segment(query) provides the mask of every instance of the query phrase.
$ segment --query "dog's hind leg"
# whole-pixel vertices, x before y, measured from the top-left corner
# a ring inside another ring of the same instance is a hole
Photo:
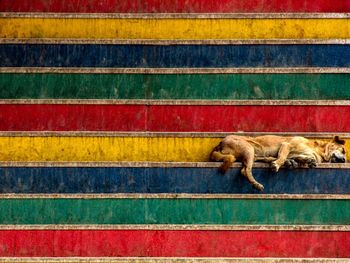
[[[241,172],[255,188],[261,191],[264,189],[264,186],[256,181],[252,173],[252,169],[254,161],[254,150],[251,151],[247,152],[246,152],[242,159],[243,168],[242,168]]]

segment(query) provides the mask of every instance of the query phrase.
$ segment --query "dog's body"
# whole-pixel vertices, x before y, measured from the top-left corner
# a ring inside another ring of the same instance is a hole
[[[320,140],[310,140],[300,136],[288,137],[269,135],[253,137],[231,135],[224,138],[217,147],[216,146],[210,155],[210,161],[224,161],[220,168],[224,174],[230,166],[237,160],[242,162],[243,166],[241,172],[256,189],[263,190],[263,186],[255,180],[252,174],[252,168],[254,161],[261,161],[271,163],[272,168],[276,173],[282,165],[292,168],[295,168],[300,165],[307,166],[311,168],[316,166],[317,163],[326,162],[345,162],[345,141],[341,139],[336,135],[332,141],[327,142]]]

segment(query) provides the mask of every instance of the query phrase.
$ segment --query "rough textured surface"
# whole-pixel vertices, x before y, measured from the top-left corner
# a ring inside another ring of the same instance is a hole
[[[221,140],[218,138],[159,138],[137,137],[0,137],[0,159],[3,161],[51,161],[135,161],[179,161],[183,160],[192,161],[208,161],[210,150]]]
[[[304,258],[315,257],[350,257],[350,251],[348,246],[350,239],[348,232],[315,232],[293,231],[193,231],[186,230],[178,231],[115,230],[67,230],[63,231],[47,230],[16,230],[0,231],[0,241],[2,245],[0,249],[0,256],[35,257],[117,257],[224,257],[300,257]]]
[[[109,105],[93,101],[89,104],[35,104],[8,102],[0,105],[0,130],[57,130],[57,133],[2,133],[0,137],[0,161],[126,161],[128,167],[115,167],[55,168],[36,167],[0,168],[0,191],[9,193],[0,195],[0,262],[52,261],[32,256],[67,256],[55,262],[88,261],[80,256],[175,256],[193,262],[189,257],[266,257],[268,263],[279,257],[309,258],[322,257],[350,257],[349,241],[350,204],[348,167],[290,171],[285,170],[273,175],[267,169],[255,168],[256,176],[265,183],[265,193],[258,195],[240,175],[238,165],[225,176],[219,176],[216,167],[135,167],[131,161],[207,161],[209,153],[219,140],[203,131],[255,131],[308,132],[350,132],[348,98],[349,100],[350,38],[349,1],[309,0],[221,0],[163,0],[126,1],[108,0],[0,0],[0,12],[51,12],[47,13],[0,13],[0,48],[0,99],[38,98],[185,99],[191,100],[180,106],[144,102]],[[199,99],[214,100],[235,99],[311,99],[315,102],[327,99],[343,100],[342,105],[328,104],[305,104],[271,105],[271,101],[261,101],[260,105],[190,105]],[[147,136],[147,131],[199,131],[199,138],[184,134]],[[113,133],[64,133],[65,130],[90,131],[125,131],[124,135]],[[142,228],[163,225],[168,229]],[[107,263],[111,258],[93,258]],[[214,229],[195,228],[200,224]],[[238,12],[261,13],[257,14],[233,14]],[[244,72],[265,74],[231,74]],[[129,131],[140,131],[141,137]],[[178,229],[186,223],[189,229]],[[279,225],[286,227],[288,231],[278,229]],[[103,72],[121,74],[90,74]],[[302,195],[289,195],[284,193],[302,193]],[[319,14],[314,12],[343,12]],[[135,262],[130,258],[122,258],[129,262]],[[277,74],[273,73],[304,73],[300,74]],[[232,229],[239,226],[247,227],[243,229]],[[213,230],[219,226],[229,228]],[[85,229],[78,229],[80,223]]]
[[[177,137],[92,137],[61,136],[63,137],[0,137],[0,161],[130,161],[157,161],[162,162],[166,161],[183,162],[207,162],[212,149],[220,142],[220,138],[199,138]],[[346,145],[349,160],[349,141]]]
[[[322,100],[339,99],[343,100],[350,99],[350,90],[348,86],[350,79],[350,74],[56,74],[52,73],[42,74],[10,74],[2,73],[0,79],[0,99],[7,99],[124,99],[204,99],[208,100],[215,99],[231,100],[240,99],[244,100],[255,99],[265,99]]]
[[[260,258],[238,257],[240,258],[234,257],[178,257],[107,257],[103,258],[99,257],[66,257],[62,258],[56,257],[45,257],[25,258],[25,259],[18,257],[4,257],[0,259],[0,263],[40,263],[44,261],[46,263],[83,263],[87,262],[92,263],[127,263],[131,262],[136,263],[202,263],[250,263],[348,263],[348,260],[345,258]]]
[[[256,179],[265,186],[264,192],[257,192],[240,173],[240,168],[231,168],[224,176],[219,173],[218,168],[177,168],[141,167],[137,168],[131,167],[79,167],[74,168],[60,167],[0,167],[0,193],[173,193],[234,194],[252,193],[267,194],[347,194],[350,183],[350,174],[349,169],[306,169],[290,170],[282,169],[277,173],[261,168],[254,168],[253,173]]]
[[[293,45],[289,44],[262,44],[256,45],[250,44],[234,45],[138,45],[121,44],[117,45],[94,44],[0,44],[0,67],[106,67],[129,68],[214,68],[237,67],[242,68],[269,67],[350,67],[350,45],[338,44],[324,44],[320,45],[306,44]]]
[[[340,0],[332,2],[328,0],[320,0],[316,1],[310,0],[287,0],[283,1],[275,0],[251,0],[247,1],[235,0],[223,0],[219,1],[205,0],[198,1],[196,0],[147,0],[140,1],[126,0],[122,1],[118,0],[2,0],[0,3],[0,12],[71,12],[76,13],[80,12],[85,13],[107,13],[111,12],[120,13],[180,13],[222,13],[245,12],[249,13],[256,12],[264,13],[265,12],[350,12],[350,3],[346,0]]]
[[[327,105],[320,105],[314,106],[304,105],[217,105],[139,105],[72,104],[0,104],[0,131],[120,131],[181,132],[300,132],[350,132],[350,122],[344,121],[350,118],[350,107],[346,105],[339,106]]]
[[[326,199],[322,200],[292,199],[214,199],[163,199],[159,198],[149,199],[119,199],[115,198],[107,199],[32,199],[6,199],[0,199],[0,224],[247,224],[316,225],[335,225],[348,224],[350,219],[350,202],[346,200],[332,200]]]
[[[76,38],[109,39],[113,38],[122,39],[236,39],[297,39],[301,38],[310,39],[310,38],[319,39],[341,38],[345,39],[350,37],[349,27],[350,23],[349,19],[246,19],[141,19],[91,19],[85,18],[73,19],[51,18],[0,18],[0,22],[2,26],[0,33],[0,37],[5,38]]]

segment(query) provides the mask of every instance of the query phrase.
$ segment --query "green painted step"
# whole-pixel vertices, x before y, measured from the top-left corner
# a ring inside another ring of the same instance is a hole
[[[181,199],[153,198],[149,199],[74,199],[5,199],[0,199],[0,224],[282,224],[298,224],[315,225],[350,224],[350,200],[328,199],[321,200],[279,199]]]
[[[2,73],[0,79],[0,99],[20,99],[24,98],[35,99],[209,99],[228,99],[233,100],[238,99],[295,99],[304,100],[350,99],[350,74],[64,74],[42,73]]]

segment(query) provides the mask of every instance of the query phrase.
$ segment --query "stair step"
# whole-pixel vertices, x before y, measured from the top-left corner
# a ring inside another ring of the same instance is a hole
[[[257,181],[264,185],[265,189],[261,192],[253,188],[240,172],[241,166],[238,162],[224,175],[219,172],[218,167],[221,163],[173,163],[121,162],[117,163],[111,162],[91,163],[87,162],[77,163],[33,162],[21,163],[11,162],[7,163],[1,162],[0,167],[0,193],[19,193],[23,194],[38,193],[48,194],[53,193],[82,193],[149,194],[234,194],[258,194],[260,199],[272,194],[331,195],[343,195],[349,194],[350,176],[350,164],[320,164],[316,169],[308,169],[304,168],[292,170],[282,169],[277,173],[272,172],[266,164],[257,163],[253,169],[253,173]]]

